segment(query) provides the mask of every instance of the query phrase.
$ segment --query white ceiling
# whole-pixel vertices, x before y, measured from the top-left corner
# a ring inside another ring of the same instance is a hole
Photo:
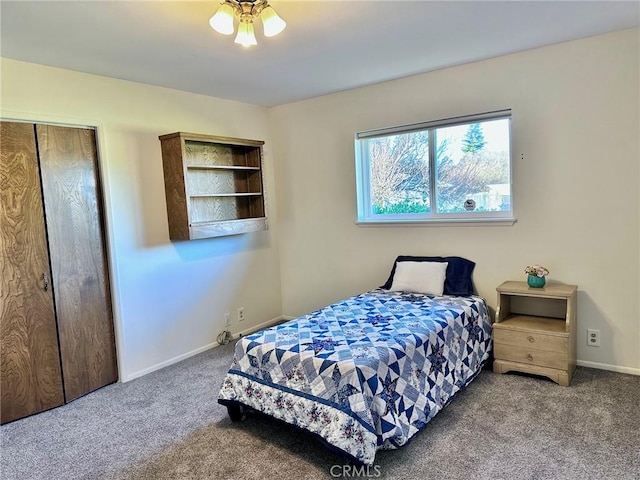
[[[307,1],[271,0],[271,4],[288,24],[284,32],[273,38],[264,38],[260,24],[256,26],[257,47],[244,48],[233,43],[233,36],[219,35],[207,23],[220,1],[2,1],[0,5],[1,56],[266,106],[276,105],[568,40],[636,26],[640,23],[640,1]]]

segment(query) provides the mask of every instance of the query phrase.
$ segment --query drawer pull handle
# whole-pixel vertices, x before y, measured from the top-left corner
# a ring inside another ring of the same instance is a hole
[[[527,354],[527,360],[532,361],[533,361],[533,358],[531,354]]]
[[[535,342],[535,338],[531,336],[528,336],[527,338],[530,343],[534,343]]]

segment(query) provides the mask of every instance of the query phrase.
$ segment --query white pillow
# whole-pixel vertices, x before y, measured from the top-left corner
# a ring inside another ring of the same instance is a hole
[[[394,277],[390,291],[402,291],[437,295],[439,296],[443,294],[444,285],[446,274],[447,262],[418,262],[406,261],[404,262],[397,262]]]

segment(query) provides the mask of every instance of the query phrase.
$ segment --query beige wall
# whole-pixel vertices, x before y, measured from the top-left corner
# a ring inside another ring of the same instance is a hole
[[[265,108],[203,96],[11,60],[2,59],[1,117],[98,126],[101,167],[104,179],[118,342],[118,352],[121,380],[130,379],[211,346],[224,326],[224,312],[231,312],[234,319],[233,331],[237,332],[276,318],[281,314],[281,300],[278,253],[276,243],[276,210],[273,161]],[[181,131],[265,140],[265,183],[271,227],[269,231],[223,238],[175,243],[169,242],[159,135]],[[246,320],[240,324],[235,321],[237,307],[245,307]]]
[[[382,284],[398,254],[464,256],[477,262],[474,278],[479,293],[495,306],[495,287],[506,279],[524,279],[523,267],[531,263],[542,263],[551,270],[549,281],[578,284],[578,358],[582,364],[640,373],[639,252],[640,207],[639,40],[638,28],[529,51],[277,107],[269,111],[276,163],[283,304],[283,313],[294,316]],[[511,108],[513,116],[513,155],[515,226],[356,227],[356,211],[354,156],[354,132],[495,110]],[[601,348],[586,346],[586,328],[601,330]]]
[[[639,36],[635,29],[539,49],[305,101],[270,109],[2,58],[1,117],[97,126],[106,200],[121,378],[127,380],[209,347],[224,326],[223,314],[245,306],[247,321],[233,324],[234,333],[285,315],[298,315],[383,283],[397,254],[462,255],[477,262],[474,279],[479,292],[495,307],[495,286],[506,279],[524,279],[523,266],[536,261],[551,268],[550,281],[579,284],[579,359],[582,364],[640,373],[639,296],[640,251]],[[514,205],[518,223],[507,226],[357,227],[353,135],[358,131],[505,108],[513,110]],[[180,130],[265,140],[265,175],[270,231],[234,237],[178,243],[169,242],[158,135]],[[586,347],[586,328],[601,329],[602,347]]]

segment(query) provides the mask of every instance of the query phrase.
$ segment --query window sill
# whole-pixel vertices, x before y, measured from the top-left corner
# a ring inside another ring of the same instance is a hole
[[[467,218],[463,219],[444,219],[422,220],[389,220],[381,221],[375,220],[355,221],[356,225],[360,227],[393,227],[400,226],[419,227],[442,226],[511,226],[518,221],[514,218],[494,218],[472,219]]]

